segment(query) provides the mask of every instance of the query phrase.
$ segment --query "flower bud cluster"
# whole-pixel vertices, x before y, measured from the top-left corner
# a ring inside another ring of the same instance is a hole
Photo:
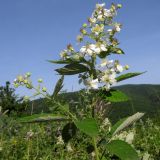
[[[41,95],[47,94],[47,88],[43,86],[42,85],[43,81],[40,77],[37,81],[38,82],[38,86],[34,87],[32,82],[30,78],[31,77],[31,73],[29,72],[24,75],[22,75],[16,76],[18,77],[14,80],[13,84],[15,88],[17,88],[21,86],[23,86],[29,89],[34,89],[36,93],[32,96],[34,97],[38,95],[43,94]],[[23,97],[24,101],[29,101],[30,97],[26,96]]]
[[[14,81],[14,87],[16,87],[16,88],[20,86],[24,86],[29,89],[32,89],[33,88],[32,83],[32,81],[30,79],[31,73],[27,72],[29,73],[24,74],[26,75],[21,75],[17,76],[17,77]]]

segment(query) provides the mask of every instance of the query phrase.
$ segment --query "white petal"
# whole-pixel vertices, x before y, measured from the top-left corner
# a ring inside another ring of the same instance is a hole
[[[105,45],[101,45],[101,50],[103,51],[107,51],[107,47],[106,49]]]
[[[118,72],[122,72],[123,71],[123,67],[121,65],[117,65],[116,67]]]
[[[80,52],[84,53],[85,51],[86,53],[86,47],[84,45],[80,50]]]

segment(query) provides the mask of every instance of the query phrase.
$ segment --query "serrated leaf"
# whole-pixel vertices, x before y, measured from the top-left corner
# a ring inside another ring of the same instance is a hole
[[[52,114],[35,114],[33,115],[20,118],[16,119],[20,122],[25,123],[36,123],[41,122],[56,121],[64,121],[68,120],[66,117]]]
[[[146,72],[135,72],[133,73],[129,73],[121,75],[116,78],[117,82],[119,82],[133,77],[138,76]]]
[[[118,157],[122,160],[139,160],[138,154],[137,153],[134,148],[130,147],[132,146],[127,143],[121,140],[114,140],[112,141],[106,145],[107,150],[112,154],[117,156]]]
[[[56,84],[54,91],[51,97],[53,98],[57,98],[56,97],[60,91],[63,87],[64,76],[61,76],[61,77]]]
[[[137,112],[137,113],[133,115],[128,117],[129,118],[125,118],[116,123],[112,128],[111,131],[112,136],[113,136],[121,131],[127,127],[131,125],[145,115],[143,114],[145,113],[141,113]]]
[[[96,137],[98,134],[98,127],[95,119],[91,118],[87,118],[89,119],[83,119],[85,120],[75,122],[75,123],[77,127],[78,128],[83,132],[91,137]]]
[[[74,63],[67,65],[62,68],[58,69],[55,70],[61,75],[72,75],[82,73],[90,70],[89,69],[89,68],[81,64],[77,63]]]

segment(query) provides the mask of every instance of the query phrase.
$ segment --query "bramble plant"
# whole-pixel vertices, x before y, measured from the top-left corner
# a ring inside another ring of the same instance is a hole
[[[36,91],[34,96],[39,95],[43,95],[50,103],[53,108],[52,110],[55,114],[45,115],[39,115],[27,117],[21,119],[22,122],[36,122],[61,121],[65,124],[63,128],[58,130],[57,144],[60,149],[59,152],[59,159],[66,159],[66,157],[73,159],[89,159],[90,155],[94,159],[98,160],[113,159],[119,158],[123,160],[139,160],[138,155],[132,146],[126,142],[121,140],[115,139],[116,135],[142,117],[145,113],[137,113],[132,116],[123,119],[112,126],[106,116],[108,105],[112,102],[128,101],[128,97],[120,91],[111,89],[111,86],[120,81],[142,74],[141,72],[121,74],[124,71],[129,69],[129,65],[122,66],[118,60],[113,60],[109,59],[109,56],[115,54],[122,55],[124,54],[123,50],[119,47],[119,42],[116,38],[116,34],[120,32],[122,25],[114,21],[114,17],[117,15],[117,11],[123,6],[120,4],[116,5],[112,4],[109,10],[105,8],[105,3],[100,4],[96,4],[96,7],[88,21],[89,22],[83,24],[80,33],[77,37],[77,40],[81,46],[79,51],[76,51],[70,43],[66,49],[60,53],[61,59],[56,61],[54,60],[48,61],[57,64],[64,64],[65,66],[56,70],[62,77],[57,83],[53,93],[50,95],[45,87],[41,86],[42,80],[38,80],[39,86],[34,87],[30,78],[30,72],[23,76],[18,76],[14,82],[15,88],[21,85]],[[62,89],[64,76],[69,75],[74,75],[79,74],[79,83],[83,83],[87,88],[86,94],[93,96],[90,104],[86,103],[85,108],[81,108],[77,111],[73,111],[69,104],[63,103],[57,98],[59,91]],[[67,151],[73,154],[68,155],[63,147],[67,146]]]

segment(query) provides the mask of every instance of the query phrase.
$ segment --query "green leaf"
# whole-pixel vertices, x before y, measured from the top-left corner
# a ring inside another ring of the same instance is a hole
[[[89,69],[89,68],[81,64],[77,63],[74,63],[67,65],[62,68],[58,69],[55,70],[61,75],[72,75],[82,73],[90,70]]]
[[[66,59],[68,60],[48,60],[48,62],[56,64],[68,64],[72,62],[70,59]]]
[[[122,49],[118,48],[112,48],[111,52],[117,54],[124,54],[124,51]]]
[[[137,112],[137,113],[133,115],[123,119],[119,121],[112,127],[111,132],[112,136],[113,136],[121,131],[127,127],[131,125],[135,122],[139,120],[143,115],[144,117],[144,113],[141,113]]]
[[[89,119],[83,119],[85,120],[75,122],[75,123],[77,127],[78,128],[83,132],[91,137],[96,137],[98,134],[98,127],[95,119],[91,118],[87,118]]]
[[[111,135],[115,135],[114,134],[117,129],[127,118],[123,118],[121,119],[112,126],[110,133]]]
[[[68,120],[66,117],[52,114],[34,114],[34,115],[23,117],[16,119],[20,122],[25,123],[35,123],[38,122],[36,123],[41,122],[56,121],[64,121]]]
[[[57,98],[56,97],[60,91],[63,87],[64,76],[61,76],[61,77],[56,84],[54,91],[51,97],[53,98]]]
[[[97,55],[101,58],[105,58],[108,54],[109,56],[109,51],[102,51],[101,53],[100,51],[100,54]]]
[[[97,55],[101,58],[105,58],[106,56],[112,54],[110,53],[119,54],[124,54],[124,51],[122,49],[118,48],[114,48],[113,46],[109,46],[107,49],[107,51],[103,51],[99,54]]]
[[[72,123],[70,122],[66,124],[63,128],[62,133],[62,137],[65,143],[66,143],[76,135],[77,128],[73,122]]]
[[[116,78],[117,82],[118,82],[131,78],[142,74],[146,72],[136,72],[134,73],[129,73],[121,75]]]
[[[121,140],[114,140],[112,141],[106,145],[107,150],[112,154],[117,156],[118,157],[122,160],[139,160],[138,155],[134,148],[130,147],[132,146],[127,143]]]
[[[102,90],[99,92],[99,96],[108,101],[113,102],[122,102],[130,100],[129,99],[124,93],[118,90],[112,89],[110,91]]]

